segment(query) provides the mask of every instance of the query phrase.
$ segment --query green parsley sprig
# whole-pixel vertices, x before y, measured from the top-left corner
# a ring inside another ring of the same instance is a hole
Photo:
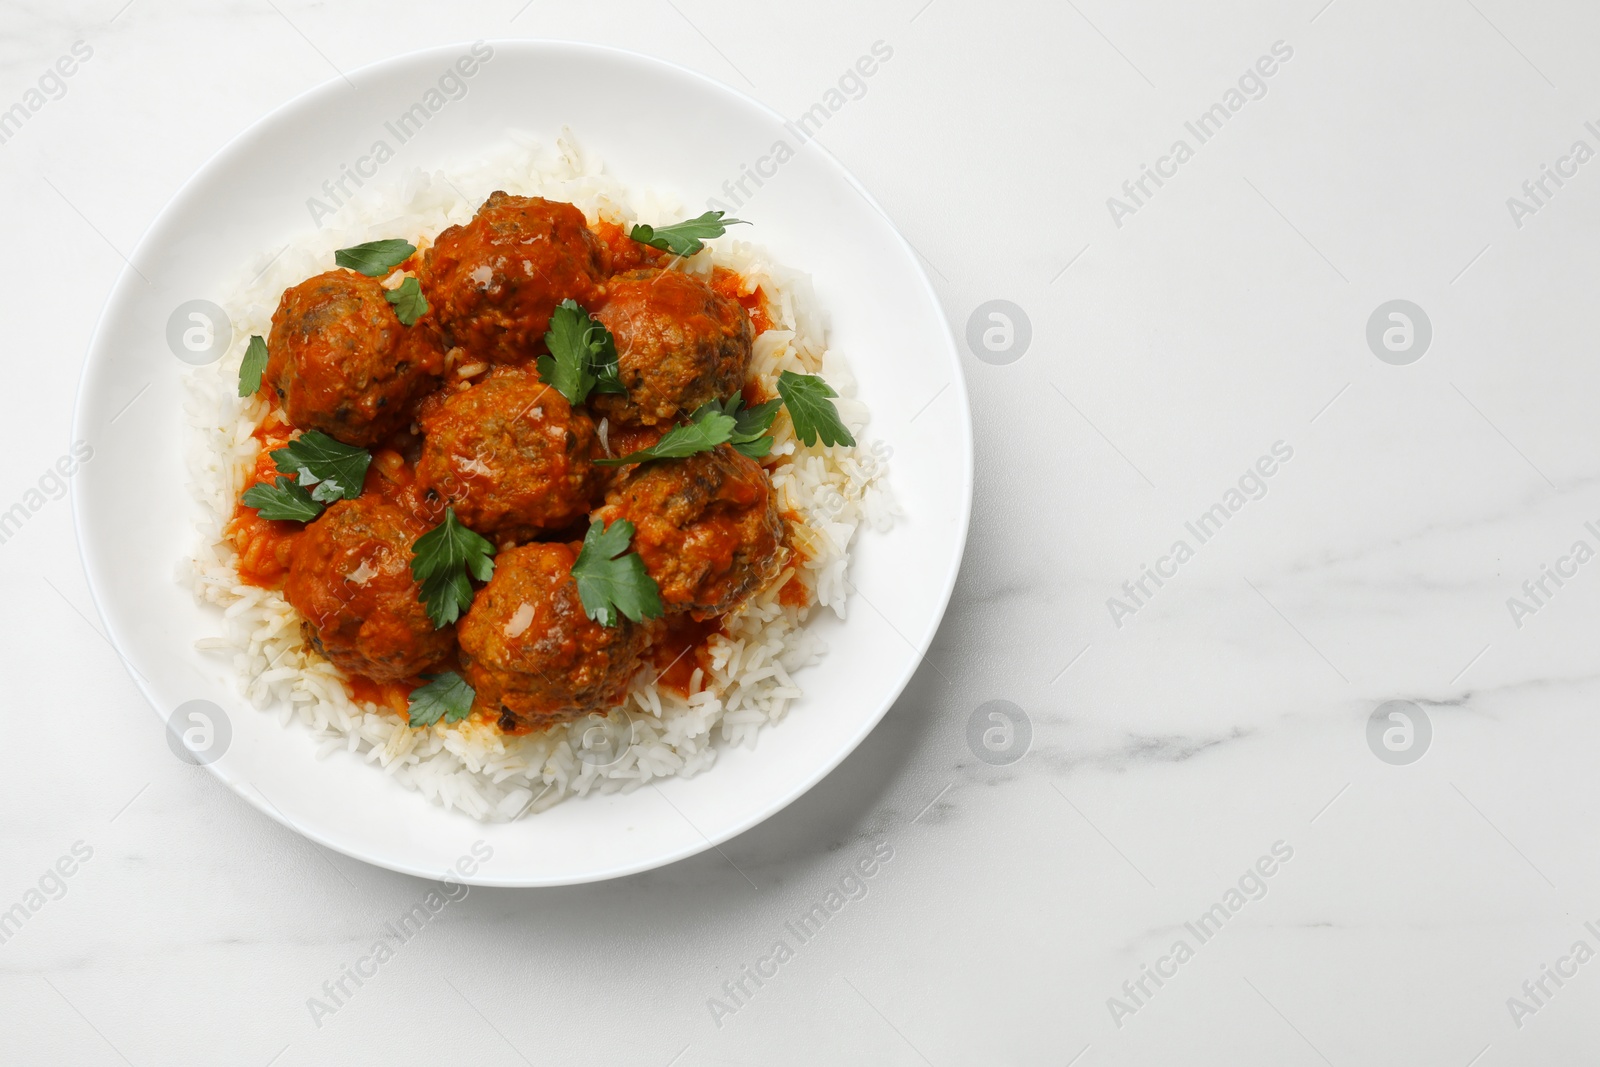
[[[473,602],[474,591],[468,576],[487,582],[494,572],[494,545],[460,523],[452,508],[447,508],[444,521],[417,539],[412,546],[411,572],[420,587],[420,598],[437,630],[454,622]]]
[[[710,401],[695,411],[690,422],[673,428],[653,446],[619,457],[598,459],[598,464],[614,466],[685,457],[712,449],[725,442],[750,459],[759,459],[769,455],[773,442],[768,432],[780,406],[787,408],[797,436],[808,446],[820,439],[827,445],[855,443],[830,399],[838,395],[819,377],[784,371],[777,382],[780,398],[744,409],[742,395],[736,394],[724,402]]]
[[[728,441],[735,450],[752,459],[759,459],[769,455],[773,442],[768,432],[778,410],[782,405],[782,399],[773,399],[751,408],[742,408],[743,396],[737,393],[720,407],[723,414],[735,418],[736,423]]]
[[[268,359],[268,352],[265,340],[260,335],[252,335],[240,366],[238,394],[241,398],[251,396],[259,390],[263,373]]]
[[[360,495],[371,455],[368,450],[346,445],[319,431],[307,431],[270,454],[279,472],[295,477],[301,487],[314,487],[310,493],[311,499],[324,502],[340,499],[353,499]]]
[[[669,431],[653,446],[620,457],[596,459],[597,464],[613,466],[639,463],[659,459],[682,458],[713,449],[718,445],[730,441],[737,427],[737,418],[724,413],[721,405],[714,401],[704,405],[695,412],[691,422],[676,427]]]
[[[705,240],[722,236],[728,226],[749,223],[735,218],[724,218],[725,211],[708,211],[697,217],[675,224],[658,228],[647,224],[635,224],[628,233],[632,240],[680,256],[691,256],[703,250]]]
[[[259,483],[250,487],[241,496],[242,503],[257,510],[263,519],[308,522],[318,517],[323,510],[323,504],[313,498],[307,490],[289,477],[278,476],[275,485]]]
[[[618,626],[618,613],[635,622],[660,617],[664,612],[657,583],[647,572],[642,559],[637,553],[627,551],[636,528],[629,520],[619,519],[606,526],[602,519],[592,521],[571,572],[576,583],[584,611],[590,619],[607,627]]]
[[[430,309],[416,277],[407,276],[397,288],[385,291],[385,298],[395,309],[398,318],[403,325],[410,327]]]
[[[554,310],[544,339],[550,354],[539,357],[536,364],[540,379],[557,390],[572,404],[582,404],[592,392],[623,394],[625,390],[618,376],[618,358],[614,339],[608,329],[571,298],[561,302]]]
[[[383,277],[417,251],[414,245],[402,239],[382,239],[336,250],[335,259],[337,265],[371,277]]]
[[[447,723],[457,723],[469,715],[476,697],[475,690],[455,671],[446,671],[435,675],[422,675],[427,683],[411,691],[408,703],[409,725],[413,728],[431,726],[442,718]]]
[[[843,423],[832,400],[839,395],[821,377],[785,371],[778,378],[777,389],[788,412],[797,437],[806,445],[811,446],[820,438],[824,445],[855,445],[855,440]]]

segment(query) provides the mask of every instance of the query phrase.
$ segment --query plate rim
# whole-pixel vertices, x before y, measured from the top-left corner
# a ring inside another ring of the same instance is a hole
[[[892,684],[878,707],[862,719],[860,727],[837,752],[819,763],[782,797],[737,819],[717,833],[646,858],[574,877],[541,878],[488,876],[482,868],[474,876],[457,878],[462,884],[504,888],[531,888],[586,884],[636,875],[689,859],[749,831],[785,809],[814,788],[858,749],[901,696],[924,661],[943,622],[964,562],[970,528],[975,472],[971,406],[959,347],[936,290],[915,251],[890,216],[854,174],[817,139],[806,142],[881,217],[920,285],[919,290],[940,313],[941,335],[953,367],[952,388],[959,403],[960,468],[956,550],[937,597],[926,639],[913,644],[914,655]],[[136,272],[134,264],[199,182],[266,124],[321,97],[340,93],[360,75],[412,64],[440,54],[455,54],[464,44],[459,42],[427,46],[382,58],[325,80],[285,100],[251,120],[194,169],[151,218],[108,291],[87,346],[73,404],[71,440],[81,439],[91,380],[113,308]],[[790,121],[769,105],[716,78],[668,59],[611,45],[557,38],[481,38],[471,42],[524,51],[554,50],[598,54],[696,82],[754,108],[781,126]],[[329,839],[313,827],[302,826],[245,789],[242,776],[231,775],[213,761],[204,768],[258,812],[316,844],[375,867],[425,879],[436,879],[438,873],[361,851],[358,846]],[[106,610],[87,551],[82,512],[85,481],[73,479],[70,494],[77,554],[93,604],[119,661],[159,722],[167,722],[155,695],[136,671]]]

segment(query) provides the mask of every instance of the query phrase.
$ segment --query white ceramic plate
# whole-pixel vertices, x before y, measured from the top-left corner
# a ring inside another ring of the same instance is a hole
[[[506,886],[565,885],[639,872],[692,855],[760,823],[812,787],[857,746],[900,694],[934,635],[957,574],[967,529],[972,475],[970,416],[957,354],[940,305],[910,249],[859,183],[816,143],[802,145],[777,113],[722,85],[667,63],[601,47],[557,42],[496,42],[459,99],[450,100],[403,146],[384,126],[428,93],[468,47],[446,47],[393,59],[329,82],[278,109],[222,150],[188,182],[152,225],[112,294],[90,347],[77,405],[74,436],[92,444],[95,455],[73,482],[74,509],[88,581],[113,641],[163,723],[188,700],[209,700],[224,709],[233,737],[210,770],[261,810],[317,842],[370,863],[428,878],[453,870],[481,838],[494,854],[463,882]],[[484,824],[442,809],[344,752],[316,761],[309,733],[250,707],[224,663],[194,651],[195,640],[218,632],[217,609],[199,606],[176,576],[194,541],[199,508],[186,493],[182,375],[188,370],[166,343],[169,316],[186,300],[222,301],[228,278],[312,226],[306,201],[381,138],[397,149],[374,180],[400,182],[411,168],[434,168],[494,146],[514,127],[552,140],[564,123],[627,184],[676,192],[692,213],[782,140],[798,150],[737,213],[780,262],[810,272],[831,322],[830,344],[848,358],[873,417],[863,439],[891,445],[890,484],[907,516],[887,535],[865,530],[854,548],[850,619],[814,618],[831,651],[797,678],[807,693],[753,750],[726,750],[710,772],[621,795],[573,799],[512,824]]]

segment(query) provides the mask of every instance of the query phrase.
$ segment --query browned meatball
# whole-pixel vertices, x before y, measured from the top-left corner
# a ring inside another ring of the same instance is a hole
[[[317,429],[347,444],[367,448],[410,424],[415,401],[435,386],[444,366],[444,353],[436,327],[426,318],[409,327],[402,324],[378,280],[354,272],[334,269],[285,290],[272,321],[262,391],[280,401],[290,422],[299,429]]]
[[[749,315],[738,302],[721,295],[700,279],[680,271],[643,269],[616,275],[608,283],[606,301],[596,315],[615,337],[621,379],[627,395],[594,394],[589,403],[598,414],[636,425],[660,425],[688,415],[708,401],[724,399],[742,387],[750,365],[754,332]]]
[[[685,611],[698,620],[728,611],[776,577],[782,561],[783,525],[769,478],[759,465],[726,445],[681,460],[659,461],[637,466],[608,493],[605,506],[595,513],[607,522],[628,518],[636,527],[632,544],[660,589],[661,600],[668,611]]]
[[[340,669],[382,682],[407,679],[448,656],[453,644],[453,629],[436,630],[426,613],[410,568],[412,542],[425,530],[415,525],[399,508],[376,497],[369,495],[335,502],[296,539],[284,589],[287,599],[304,618],[312,644]]]
[[[494,191],[469,223],[443,230],[426,256],[426,292],[451,343],[464,347],[469,354],[492,362],[522,362],[545,350],[543,343],[554,307],[569,297],[588,307],[603,294],[604,271],[602,247],[587,226],[583,214],[571,204],[509,195]]]
[[[417,465],[418,485],[426,498],[448,502],[465,525],[482,534],[524,540],[543,530],[558,529],[585,515],[603,486],[603,474],[593,462],[601,453],[594,422],[584,410],[572,408],[559,392],[540,381],[535,372],[516,367],[496,367],[481,383],[452,395],[420,416],[425,441]]]
[[[476,689],[477,707],[499,718],[500,728],[543,727],[575,719],[593,711],[603,712],[621,703],[649,642],[651,629],[620,618],[617,627],[605,627],[586,617],[571,570],[577,555],[572,547],[558,543],[533,543],[507,550],[496,556],[494,573],[459,624],[458,634],[465,679]]]

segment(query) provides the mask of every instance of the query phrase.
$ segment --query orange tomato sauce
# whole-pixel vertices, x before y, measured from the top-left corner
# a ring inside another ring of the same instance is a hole
[[[712,272],[711,288],[721,295],[738,302],[748,313],[757,336],[773,326],[769,313],[766,298],[759,286],[746,293],[747,281],[735,271],[717,267]]]
[[[793,535],[794,530],[800,522],[799,516],[792,512],[784,513],[785,528],[791,534],[786,539],[790,554],[787,566],[792,567],[794,572],[779,592],[779,603],[784,606],[793,607],[806,607],[809,603],[809,593],[800,576],[801,567],[809,558],[808,554]]]
[[[657,443],[670,427],[666,426],[646,427],[631,427],[607,424],[607,443],[612,456],[621,456],[652,447]]]
[[[263,588],[279,588],[286,575],[294,542],[303,528],[302,524],[290,521],[262,519],[255,509],[239,503],[225,533],[239,554],[237,569],[243,582]],[[246,489],[260,483],[273,484],[280,474],[270,454],[272,450],[283,447],[290,439],[292,428],[275,413],[269,416],[253,433],[261,448]]]
[[[398,682],[379,682],[362,675],[341,671],[345,686],[352,700],[358,703],[370,703],[395,713],[403,718],[409,718],[408,706],[410,692],[426,682],[421,678],[417,677]]]
[[[591,228],[604,250],[606,262],[610,273],[616,273],[660,265],[661,261],[667,257],[665,252],[632,240],[625,229],[611,222],[602,220],[599,224]]]
[[[652,646],[650,653],[651,661],[658,673],[656,683],[685,697],[690,696],[690,686],[696,668],[709,671],[710,665],[709,640],[723,631],[722,620],[718,617],[699,623],[685,614],[669,616],[663,633]]]

